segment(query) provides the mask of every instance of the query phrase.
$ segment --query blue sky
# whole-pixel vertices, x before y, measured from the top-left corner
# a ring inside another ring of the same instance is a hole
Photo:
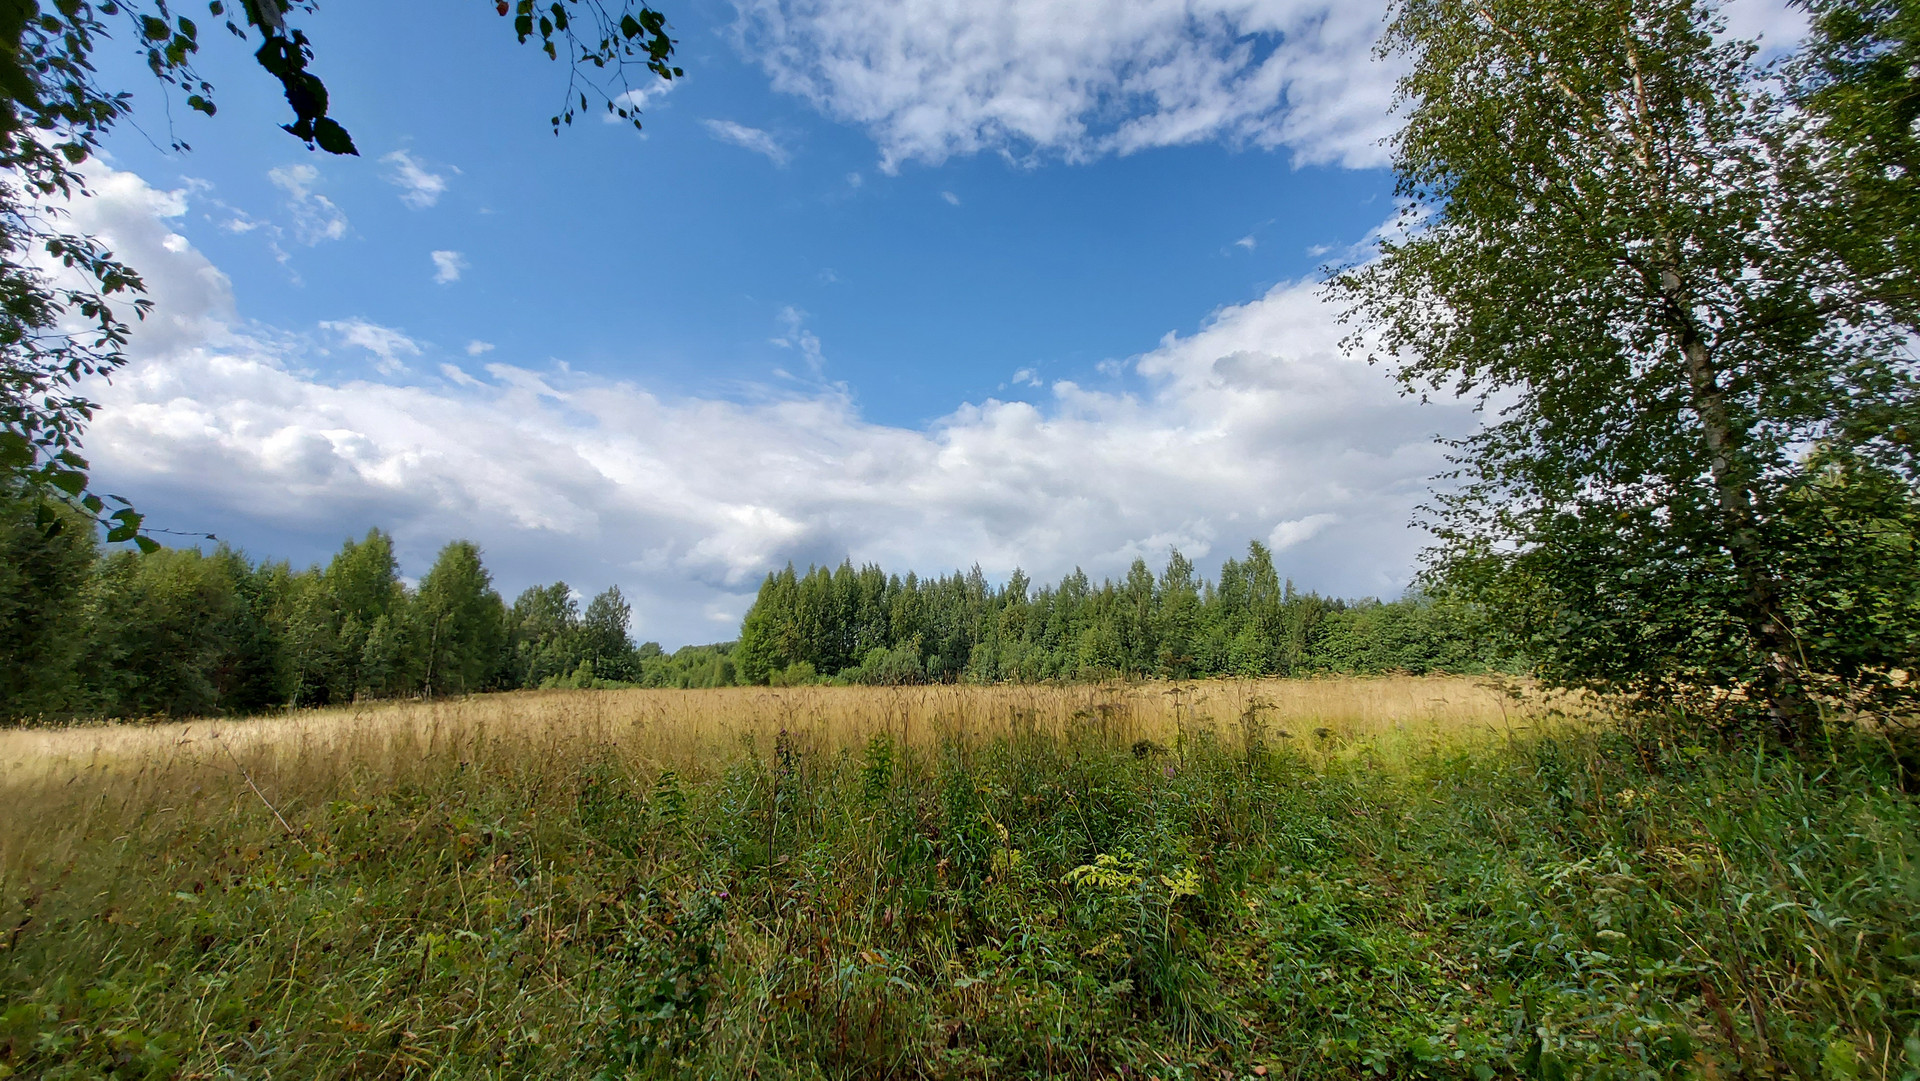
[[[360,159],[311,154],[278,129],[286,107],[237,42],[209,33],[201,69],[218,87],[217,119],[173,109],[172,132],[195,149],[171,154],[163,100],[136,62],[105,47],[105,77],[135,88],[139,126],[118,131],[77,214],[145,271],[161,308],[103,401],[90,443],[100,478],[169,528],[214,531],[256,554],[312,562],[374,524],[397,534],[405,573],[419,575],[446,538],[479,540],[504,592],[560,577],[586,593],[617,583],[636,601],[636,635],[673,644],[730,637],[761,575],[788,561],[872,560],[926,574],[978,562],[995,578],[1020,565],[1043,581],[1081,564],[1098,577],[1179,547],[1206,568],[1261,538],[1302,586],[1345,594],[1398,592],[1423,540],[1406,524],[1440,458],[1431,438],[1472,426],[1459,404],[1419,405],[1337,345],[1343,333],[1314,287],[1319,267],[1359,255],[1393,209],[1384,149],[1394,69],[1370,56],[1382,10],[1304,0],[1223,4],[1104,0],[705,2],[666,5],[687,77],[666,90],[643,75],[645,134],[589,116],[556,138],[548,127],[566,76],[474,0],[331,0],[304,23]],[[1792,21],[1759,0],[1735,10],[1737,29],[1790,35]]]

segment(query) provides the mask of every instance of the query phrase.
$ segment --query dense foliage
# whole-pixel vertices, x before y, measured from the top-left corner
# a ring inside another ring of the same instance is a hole
[[[789,682],[830,675],[861,683],[892,684],[961,680],[979,682],[1160,677],[1299,675],[1317,672],[1480,671],[1490,664],[1485,635],[1473,611],[1423,597],[1354,603],[1300,591],[1277,574],[1269,550],[1254,541],[1245,559],[1227,559],[1216,583],[1197,577],[1192,564],[1176,550],[1159,576],[1137,559],[1123,580],[1094,584],[1078,569],[1056,585],[1035,588],[1018,569],[1003,586],[991,586],[979,569],[932,579],[887,574],[875,565],[770,573],[744,621],[736,659],[744,682]]]
[[[1814,108],[1801,108],[1703,0],[1401,0],[1386,45],[1411,61],[1400,88],[1406,123],[1393,145],[1406,229],[1331,286],[1364,332],[1357,338],[1413,388],[1476,395],[1494,419],[1455,449],[1459,485],[1438,498],[1435,574],[1488,609],[1493,623],[1523,644],[1542,676],[1806,743],[1821,733],[1823,701],[1882,708],[1911,704],[1920,652],[1920,509],[1912,422],[1920,403],[1911,349],[1913,184],[1898,161],[1912,158],[1911,50],[1891,48],[1911,23],[1893,2],[1823,2],[1807,84]],[[1904,95],[1868,106],[1868,85]]]
[[[667,767],[589,729],[570,742],[538,710],[381,770],[337,760],[338,749],[239,755],[277,808],[271,813],[232,770],[153,770],[77,796],[15,784],[11,822],[29,835],[0,884],[0,1075],[54,1078],[192,1077],[965,1078],[1779,1078],[1908,1080],[1920,1075],[1920,819],[1899,766],[1869,745],[1841,747],[1830,761],[1713,752],[1683,741],[1538,732],[1505,742],[1405,746],[1245,724],[1144,744],[1121,715],[1070,729],[906,742],[884,732],[852,747],[788,734]]]
[[[474,544],[449,543],[414,590],[400,580],[390,538],[378,530],[346,543],[326,566],[297,571],[284,562],[254,562],[223,545],[209,554],[190,548],[99,550],[91,523],[71,510],[30,496],[0,500],[0,719],[233,714],[388,697],[454,694],[521,687],[592,686],[614,681],[657,686],[715,686],[734,682],[726,647],[689,647],[669,657],[653,642],[636,649],[628,638],[629,608],[616,587],[591,598],[584,611],[565,582],[526,590],[510,607],[499,596]]]

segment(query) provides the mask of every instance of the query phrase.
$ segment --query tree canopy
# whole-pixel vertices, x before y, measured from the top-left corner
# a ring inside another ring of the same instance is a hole
[[[1756,59],[1754,45],[1728,38],[1712,5],[1693,0],[1401,0],[1383,46],[1412,60],[1399,92],[1406,123],[1393,145],[1404,230],[1329,286],[1359,330],[1351,341],[1416,389],[1475,395],[1491,415],[1482,432],[1454,445],[1455,467],[1433,505],[1433,578],[1483,605],[1552,682],[1625,693],[1660,709],[1675,705],[1737,725],[1759,717],[1782,738],[1801,743],[1819,731],[1819,696],[1904,697],[1920,624],[1913,444],[1895,423],[1919,401],[1892,276],[1861,271],[1865,257],[1828,243],[1838,222],[1859,219],[1861,194],[1823,182],[1817,164],[1841,154]]]

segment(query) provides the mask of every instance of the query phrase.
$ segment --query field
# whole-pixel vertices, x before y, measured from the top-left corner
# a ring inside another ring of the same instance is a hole
[[[244,721],[0,732],[0,1077],[1353,1077],[1920,1077],[1920,819],[1887,741],[1864,735],[1818,762],[1703,746],[1466,680],[1435,677],[1067,687],[824,688],[516,693]]]

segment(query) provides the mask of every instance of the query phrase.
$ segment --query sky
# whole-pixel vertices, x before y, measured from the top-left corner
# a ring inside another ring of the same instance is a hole
[[[200,67],[217,89],[211,120],[168,100],[122,40],[101,47],[102,79],[134,91],[135,117],[110,138],[72,215],[144,274],[154,303],[86,436],[97,488],[130,497],[159,528],[215,535],[256,557],[315,563],[374,526],[394,535],[403,576],[419,577],[448,539],[477,541],[503,595],[560,579],[585,596],[617,584],[634,606],[634,637],[673,645],[731,639],[763,576],[786,564],[869,562],[928,575],[979,565],[995,581],[1018,567],[1044,583],[1080,566],[1097,579],[1180,550],[1209,573],[1259,539],[1299,587],[1344,596],[1400,594],[1429,538],[1413,523],[1450,438],[1478,423],[1468,403],[1408,395],[1353,351],[1320,286],[1329,268],[1363,259],[1395,212],[1389,156],[1397,62],[1374,55],[1385,6],[1348,0],[664,0],[682,80],[633,76],[644,130],[593,116],[552,133],[568,77],[477,0],[328,0],[303,23],[357,159],[314,154],[278,128],[290,111],[241,45],[209,27]],[[1735,0],[1730,32],[1790,43],[1802,27],[1779,0]]]

